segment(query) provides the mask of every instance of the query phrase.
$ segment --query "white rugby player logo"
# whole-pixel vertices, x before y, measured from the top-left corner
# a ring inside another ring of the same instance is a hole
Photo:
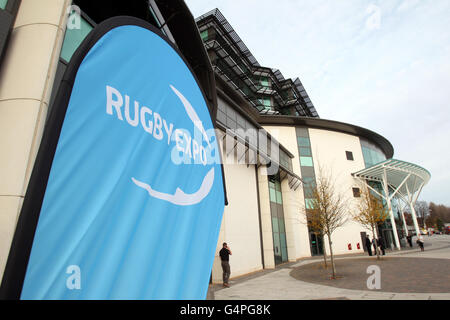
[[[195,193],[187,194],[179,188],[177,188],[174,194],[171,194],[160,192],[154,189],[148,184],[138,180],[133,177],[131,179],[137,186],[146,190],[150,196],[158,199],[167,201],[177,205],[187,206],[196,204],[202,201],[209,193],[212,187],[214,180],[214,168],[212,168],[205,176],[199,189]],[[180,100],[184,106],[185,110],[193,124],[199,129],[209,146],[210,146],[209,140],[202,123],[189,101],[174,87],[171,84],[170,87]]]

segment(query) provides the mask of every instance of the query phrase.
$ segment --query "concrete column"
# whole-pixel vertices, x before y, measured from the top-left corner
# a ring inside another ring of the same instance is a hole
[[[417,236],[421,234],[417,219],[417,218],[413,203],[411,202],[409,202],[410,207],[413,221],[416,233]]]
[[[401,249],[397,230],[394,216],[390,199],[389,200],[389,196],[387,199],[389,212],[391,223],[393,231],[394,239],[396,248],[399,250]]]
[[[407,226],[403,210],[402,208],[401,214],[404,227],[406,236],[408,236],[409,235],[408,226]]]
[[[397,231],[395,220],[392,208],[391,200],[389,190],[387,179],[387,176],[386,169],[384,169],[383,176],[383,188],[385,199],[387,203],[392,227],[395,245],[398,250],[401,250],[400,244]]]
[[[262,237],[264,260],[264,268],[269,269],[275,268],[275,264],[273,242],[272,224],[271,219],[270,201],[268,179],[267,173],[267,169],[265,166],[261,166],[258,168],[259,200],[260,206]]]
[[[66,11],[72,0],[22,0],[0,70],[0,155],[0,221],[0,279],[3,273],[15,228],[36,156],[41,140],[53,83],[64,35],[67,18]]]
[[[285,219],[286,236],[288,256],[288,261],[296,261],[301,255],[300,248],[301,242],[300,238],[301,226],[301,222],[305,219],[302,219],[301,212],[302,207],[301,204],[301,188],[297,188],[297,190],[294,190],[289,187],[289,183],[288,179],[284,179],[281,183],[283,201],[284,221]]]

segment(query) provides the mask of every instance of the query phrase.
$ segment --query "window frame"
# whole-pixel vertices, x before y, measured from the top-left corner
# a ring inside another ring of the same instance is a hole
[[[345,151],[347,160],[352,161],[354,161],[353,152],[351,151]]]

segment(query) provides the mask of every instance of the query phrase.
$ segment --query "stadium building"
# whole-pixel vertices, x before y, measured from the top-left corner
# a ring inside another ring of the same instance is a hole
[[[345,194],[349,218],[358,204],[362,181],[383,198],[391,216],[378,230],[389,248],[400,250],[406,243],[407,227],[402,213],[405,206],[411,207],[416,233],[419,229],[413,206],[422,188],[430,178],[429,172],[415,164],[393,159],[394,149],[388,140],[375,132],[355,125],[320,118],[300,79],[285,79],[278,69],[261,66],[220,11],[216,9],[194,19],[184,1],[110,1],[60,0],[0,0],[0,151],[0,274],[4,270],[17,222],[45,125],[60,83],[71,57],[83,40],[96,25],[111,17],[123,15],[132,16],[145,20],[161,30],[183,54],[201,85],[208,103],[216,110],[215,125],[223,163],[228,203],[223,216],[212,273],[212,282],[222,282],[222,272],[218,252],[225,241],[233,251],[231,262],[232,278],[304,258],[329,252],[328,241],[317,236],[309,230],[305,215],[310,203],[309,188],[323,172],[332,172],[340,193]],[[351,219],[333,234],[333,250],[335,254],[361,253],[365,250],[364,237],[370,232]]]

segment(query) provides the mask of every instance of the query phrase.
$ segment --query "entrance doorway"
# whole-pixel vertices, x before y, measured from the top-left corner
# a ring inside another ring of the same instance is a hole
[[[310,238],[311,252],[312,256],[323,255],[323,237],[321,237],[315,234],[310,232]]]
[[[275,175],[269,177],[269,188],[270,202],[272,225],[273,242],[275,265],[288,261],[287,243],[286,238],[285,222],[284,217],[282,195],[281,188],[281,184],[279,174]]]

